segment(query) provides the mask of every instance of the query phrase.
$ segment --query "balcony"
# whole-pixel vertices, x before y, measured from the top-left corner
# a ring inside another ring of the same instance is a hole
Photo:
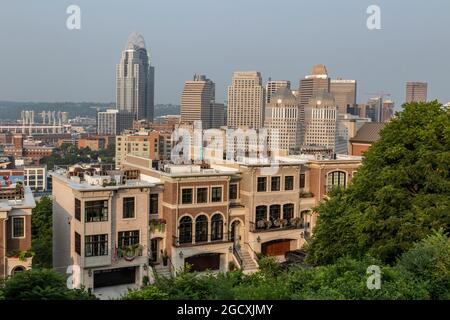
[[[285,230],[294,229],[304,229],[304,224],[300,218],[294,218],[290,219],[278,219],[273,221],[269,220],[260,220],[256,222],[250,222],[250,232],[256,233],[261,232],[281,231]]]
[[[221,238],[219,237],[215,238],[211,235],[208,235],[207,240],[201,239],[197,239],[196,240],[194,235],[191,237],[181,237],[173,236],[173,246],[178,247],[200,246],[204,245],[208,245],[232,242],[231,232],[230,234],[224,234]],[[194,242],[194,238],[195,239],[195,244]]]

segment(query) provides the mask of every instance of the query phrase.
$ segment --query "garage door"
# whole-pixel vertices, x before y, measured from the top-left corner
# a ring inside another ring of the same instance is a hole
[[[277,241],[273,241],[267,242],[262,244],[262,253],[267,256],[276,256],[283,255],[288,251],[290,251],[290,240],[275,240]]]
[[[135,267],[130,267],[126,268],[121,268],[104,270],[94,271],[94,288],[119,285],[126,284],[131,284],[135,283]]]
[[[198,272],[209,270],[219,270],[220,268],[220,254],[202,254],[200,255],[193,256],[185,259],[185,263],[187,263],[191,265],[191,271],[200,271]]]

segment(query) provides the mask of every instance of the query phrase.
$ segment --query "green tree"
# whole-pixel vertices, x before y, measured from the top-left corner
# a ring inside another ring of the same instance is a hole
[[[366,252],[384,262],[393,263],[401,254],[410,249],[413,243],[431,234],[433,229],[442,228],[449,232],[450,220],[449,210],[450,206],[450,110],[435,101],[427,103],[416,103],[404,104],[402,112],[396,113],[396,117],[382,130],[380,140],[365,153],[363,163],[354,178],[350,187],[343,191],[332,194],[330,199],[318,207],[319,218],[312,243],[308,249],[307,261],[314,264],[332,263],[342,256],[362,257]]]
[[[35,254],[33,258],[33,267],[52,268],[52,200],[48,197],[43,197],[36,205],[36,206],[32,211],[32,250]]]
[[[16,274],[7,280],[3,289],[3,295],[5,300],[89,300],[96,298],[92,295],[81,289],[72,290],[66,287],[66,281],[64,277],[49,269],[33,269],[33,270],[21,272]]]

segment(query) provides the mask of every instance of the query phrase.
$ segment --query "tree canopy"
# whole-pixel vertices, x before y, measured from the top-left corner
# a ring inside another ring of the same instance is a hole
[[[431,234],[432,230],[442,228],[448,232],[450,227],[450,110],[435,101],[427,103],[416,103],[404,104],[402,112],[396,113],[396,117],[382,130],[380,140],[371,146],[364,156],[362,164],[349,187],[345,190],[336,190],[317,209],[319,216],[312,243],[308,249],[307,261],[316,265],[332,263],[342,256],[360,257],[368,253],[386,263],[392,263],[404,252],[411,248],[413,243]]]

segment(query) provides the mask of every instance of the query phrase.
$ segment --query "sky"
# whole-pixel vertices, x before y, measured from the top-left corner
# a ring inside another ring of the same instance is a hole
[[[130,33],[136,31],[144,36],[155,70],[155,102],[179,104],[184,81],[192,79],[194,73],[204,74],[216,83],[216,101],[226,101],[226,91],[235,70],[255,70],[261,72],[264,83],[268,78],[292,81],[292,87],[298,87],[299,79],[310,73],[313,64],[325,64],[332,78],[356,79],[358,83],[358,102],[366,102],[369,97],[380,92],[390,93],[398,106],[405,100],[405,81],[427,81],[429,99],[437,99],[444,103],[450,101],[449,79],[450,69],[450,0],[244,0],[70,0],[10,1],[0,0],[0,100],[53,102],[72,101],[115,102],[115,68]],[[74,4],[81,8],[81,30],[71,30],[66,27],[67,7]],[[378,5],[381,10],[381,30],[369,30],[365,24],[369,15],[366,11],[369,5]]]

